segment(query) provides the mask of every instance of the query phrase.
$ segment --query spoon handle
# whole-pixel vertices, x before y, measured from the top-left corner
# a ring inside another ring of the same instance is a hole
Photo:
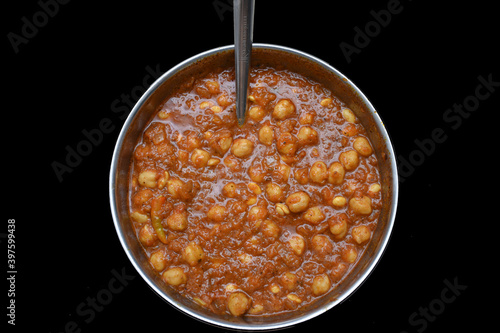
[[[233,13],[234,11],[234,31],[235,53],[236,87],[236,111],[239,125],[242,125],[245,119],[247,100],[250,62],[253,37],[254,8],[255,0],[234,0]]]

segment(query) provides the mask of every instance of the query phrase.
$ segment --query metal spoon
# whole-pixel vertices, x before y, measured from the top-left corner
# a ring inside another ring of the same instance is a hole
[[[249,72],[252,46],[253,36],[254,7],[255,1],[253,0],[234,0],[233,4],[234,22],[235,63],[236,75],[236,111],[239,125],[242,125],[245,119],[249,79]]]

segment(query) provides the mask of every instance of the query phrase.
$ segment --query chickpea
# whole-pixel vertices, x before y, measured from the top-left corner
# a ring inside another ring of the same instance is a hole
[[[249,118],[257,122],[259,122],[265,117],[266,113],[264,109],[262,107],[258,106],[253,106],[248,110],[248,114]]]
[[[233,292],[228,298],[227,305],[229,310],[232,315],[236,316],[240,316],[247,312],[249,309],[251,305],[251,300],[247,295],[242,292]]]
[[[233,283],[230,283],[226,285],[225,290],[228,292],[233,292],[238,290],[239,289],[237,285]]]
[[[237,195],[237,187],[235,183],[233,182],[229,182],[223,187],[222,192],[223,195],[230,198],[235,198]]]
[[[220,163],[220,159],[216,158],[210,158],[207,163],[207,167],[208,166],[210,167],[218,165]]]
[[[343,152],[340,154],[339,159],[342,164],[347,171],[351,171],[355,169],[356,169],[359,164],[359,158],[358,153],[354,150],[348,150],[350,151]]]
[[[170,178],[167,182],[167,190],[169,194],[171,194],[174,199],[177,199],[182,197],[185,185],[185,183],[179,179],[175,178]]]
[[[300,145],[313,145],[317,143],[318,141],[318,134],[316,130],[309,126],[304,126],[302,127],[301,127],[297,135],[297,138]]]
[[[209,122],[209,124],[216,126],[221,126],[224,122],[222,118],[215,113],[214,112]]]
[[[140,185],[145,186],[151,188],[155,188],[157,185],[156,177],[157,175],[156,171],[147,170],[140,173],[138,179]]]
[[[306,212],[304,213],[303,218],[307,221],[312,224],[317,224],[324,220],[325,219],[325,215],[324,214],[319,206],[315,206],[315,207],[308,208]]]
[[[156,122],[151,124],[145,132],[144,137],[150,141],[155,145],[159,145],[163,143],[165,140],[166,133],[165,132],[165,125],[162,123],[158,123]]]
[[[256,201],[257,203],[257,199],[253,200],[251,200],[255,198],[251,198],[246,201],[247,202],[240,201],[236,202],[232,202],[230,205],[230,209],[236,213],[234,214],[238,214],[242,212],[246,209],[247,205],[251,205],[255,204]],[[215,227],[218,227],[219,225],[220,224],[216,224]],[[220,218],[224,219],[223,217]]]
[[[258,165],[253,165],[248,168],[248,174],[251,180],[256,183],[259,183],[263,182],[265,175],[265,174],[262,169],[262,166]]]
[[[167,224],[170,229],[176,231],[184,231],[187,227],[188,223],[187,214],[184,210],[183,212],[177,212],[170,215],[167,219]]]
[[[213,205],[209,210],[207,214],[207,217],[211,220],[215,222],[220,222],[224,221],[225,218],[227,213],[227,209],[225,207],[218,205]]]
[[[231,171],[235,172],[239,172],[241,169],[241,164],[239,160],[236,156],[232,155],[229,155],[225,157],[223,162]]]
[[[249,182],[247,186],[250,191],[255,194],[258,195],[262,193],[262,191],[259,185],[253,182]]]
[[[371,199],[367,196],[363,196],[361,197],[354,197],[349,200],[349,207],[355,214],[364,215],[370,215],[372,211],[371,203]]]
[[[281,201],[285,198],[283,198],[284,194],[282,190],[279,185],[271,183],[268,183],[266,187],[266,194],[269,200],[272,202],[276,203]]]
[[[316,113],[314,112],[308,112],[306,113],[302,113],[299,118],[299,123],[302,125],[312,125],[316,116]]]
[[[204,101],[200,103],[199,106],[200,109],[205,109],[213,105],[214,104],[210,101]]]
[[[332,203],[332,204],[334,207],[339,209],[344,207],[346,205],[347,201],[345,197],[341,196],[337,196],[333,198]]]
[[[311,248],[316,252],[322,254],[326,254],[332,252],[333,248],[333,246],[331,240],[327,236],[319,234],[316,234],[311,240]]]
[[[353,239],[359,244],[361,244],[369,240],[371,236],[371,233],[370,228],[364,225],[360,225],[353,228],[351,232]]]
[[[299,159],[303,158],[305,156],[306,152],[304,151],[299,155],[280,155],[280,160],[285,163],[291,165],[292,165],[299,161]]]
[[[269,290],[273,293],[276,294],[280,292],[281,288],[275,283],[273,283],[273,284],[269,286]]]
[[[156,242],[157,238],[156,234],[153,228],[150,224],[145,224],[141,229],[139,233],[139,239],[142,244],[147,247],[153,246]]]
[[[196,265],[202,261],[205,255],[203,249],[197,244],[193,241],[192,240],[184,249],[182,254],[182,258],[191,266],[195,266]]]
[[[194,149],[194,150],[191,156],[191,162],[192,160],[194,166],[198,168],[201,168],[207,166],[207,164],[210,158],[210,153],[200,149]]]
[[[349,266],[342,262],[338,262],[334,268],[333,268],[330,277],[335,281],[339,281],[347,271],[348,267]]]
[[[253,196],[253,197],[248,198],[246,202],[247,205],[249,206],[254,205],[257,201],[257,197]]]
[[[220,148],[220,153],[223,154],[228,151],[232,143],[232,138],[230,137],[225,137],[218,140],[218,145]]]
[[[330,201],[331,202],[333,198],[333,194],[334,195],[331,188],[328,186],[322,188],[320,193],[321,193],[322,198],[324,201],[326,203]]]
[[[234,140],[233,144],[231,148],[231,151],[236,157],[243,158],[248,156],[253,152],[254,146],[253,142],[247,139],[240,139],[242,138]]]
[[[263,238],[260,236],[254,235],[246,240],[246,241],[243,245],[246,251],[247,252],[252,254],[253,255],[260,255],[262,254],[264,250],[262,247]],[[255,222],[256,225],[262,222],[260,219],[259,221]]]
[[[343,182],[345,174],[345,170],[341,163],[337,162],[333,162],[330,166],[328,170],[328,182],[335,185],[339,185]]]
[[[293,235],[288,241],[290,246],[295,254],[300,256],[301,255],[304,253],[305,247],[305,242],[302,236],[298,235]]]
[[[238,257],[242,264],[246,265],[250,264],[253,260],[252,256],[246,253],[243,253],[238,256]]]
[[[145,214],[139,213],[137,210],[130,215],[132,219],[133,220],[138,223],[146,223],[148,220],[148,216]]]
[[[277,140],[277,143],[276,143],[279,153],[285,155],[289,156],[294,155],[298,148],[297,141],[297,140],[291,133],[285,132],[287,133],[281,133]]]
[[[357,122],[357,119],[353,112],[349,109],[348,108],[344,108],[342,111],[342,115],[345,120],[350,123],[354,123]]]
[[[202,134],[190,131],[189,132],[186,137],[186,139],[185,146],[186,150],[190,151],[190,152],[197,148],[200,148],[202,145],[201,138],[200,140],[201,135]]]
[[[368,191],[368,194],[372,196],[375,196],[380,192],[381,188],[380,184],[374,183],[376,184],[371,184]]]
[[[153,198],[153,191],[148,188],[149,189],[142,189],[140,190],[133,196],[132,201],[133,205],[136,206],[141,206],[152,198]]]
[[[165,282],[170,285],[174,286],[178,286],[187,282],[187,277],[182,268],[178,267],[174,267],[169,269],[162,274],[162,277]]]
[[[253,206],[249,211],[247,217],[248,221],[252,221],[261,220],[265,218],[267,216],[268,212],[266,207],[264,206]]]
[[[232,133],[228,130],[220,130],[213,134],[209,135],[208,141],[209,141],[210,146],[214,149],[216,153],[220,155],[224,155],[229,149],[231,146],[233,140],[232,137]]]
[[[308,176],[308,172],[307,168],[303,168],[299,169],[296,169],[294,173],[294,177],[297,181],[299,184],[303,185],[307,184],[309,180]]]
[[[207,307],[208,304],[200,298],[198,297],[194,297],[193,300],[194,301],[199,305],[205,307]]]
[[[264,220],[261,226],[262,233],[266,236],[269,237],[276,239],[279,237],[280,228],[279,227],[276,223],[270,220]]]
[[[279,133],[286,133],[286,132],[290,133],[295,132],[295,130],[297,126],[298,125],[296,120],[294,119],[285,119],[287,120],[279,121],[277,122]]]
[[[166,185],[166,184],[170,177],[170,175],[168,171],[164,171],[164,172],[160,177],[157,184],[159,189],[163,189]]]
[[[347,245],[343,250],[341,253],[341,259],[348,263],[353,263],[356,261],[358,254],[358,253],[355,247],[351,245]]]
[[[254,304],[248,311],[249,314],[258,314],[264,311],[264,309],[263,305],[259,304]]]
[[[289,300],[295,303],[299,304],[303,301],[296,295],[294,294],[288,294],[287,297]]]
[[[290,272],[287,272],[282,275],[280,280],[283,287],[290,291],[296,288],[296,287],[298,283],[298,277],[294,274]]]
[[[161,250],[155,251],[157,252],[152,253],[149,260],[154,269],[160,272],[161,271],[165,269],[167,264],[167,259],[165,255],[165,252]]]
[[[281,180],[285,182],[287,182],[289,178],[291,167],[285,164],[280,164],[278,171],[278,172],[281,176]]]
[[[330,288],[331,287],[331,283],[329,277],[325,274],[321,274],[323,275],[316,276],[313,281],[312,287],[312,291],[314,295],[318,296],[323,294],[327,292]]]
[[[291,213],[289,209],[286,205],[281,203],[277,203],[276,206],[276,211],[279,215],[283,216]]]
[[[286,99],[281,99],[276,105],[271,115],[275,118],[279,120],[283,120],[287,118],[292,117],[295,113],[295,106],[290,100]]]
[[[354,140],[353,146],[356,151],[361,155],[365,157],[367,157],[371,155],[373,151],[371,146],[368,140],[364,137],[359,137]]]
[[[348,180],[346,183],[345,188],[345,192],[346,196],[352,196],[358,188],[359,184],[360,185],[357,181],[353,180]]]
[[[296,213],[305,211],[308,207],[310,200],[310,198],[308,194],[302,191],[299,191],[292,194],[286,199],[286,203],[291,212]]]
[[[222,108],[220,106],[216,105],[215,105],[211,107],[210,106],[210,111],[211,109],[214,113],[218,113],[222,112]]]
[[[334,235],[336,239],[340,239],[344,237],[346,235],[348,227],[348,219],[347,214],[343,213],[333,217],[328,221],[329,223],[330,232]]]
[[[224,93],[217,97],[217,102],[221,107],[225,107],[229,106],[232,102],[230,98]]]
[[[349,124],[345,126],[342,130],[342,134],[348,137],[351,137],[357,135],[359,132],[358,127],[357,129],[356,125],[349,123]]]
[[[179,150],[178,152],[178,156],[177,158],[179,162],[184,165],[185,164],[186,164],[189,158],[189,154],[188,152],[183,150]]]
[[[274,132],[272,128],[268,125],[265,125],[261,127],[258,134],[259,134],[259,140],[262,144],[267,145],[271,145],[274,139]]]
[[[312,166],[309,172],[309,177],[313,183],[314,182],[320,184],[324,183],[328,177],[328,172],[327,167],[325,163],[321,161],[316,161]]]
[[[163,120],[168,119],[171,115],[172,114],[168,111],[166,110],[162,110],[158,112],[158,117]]]
[[[220,84],[216,81],[206,81],[205,84],[206,87],[211,94],[216,94],[220,93]]]
[[[330,98],[325,98],[320,101],[320,105],[324,107],[331,108],[333,107],[332,99]]]

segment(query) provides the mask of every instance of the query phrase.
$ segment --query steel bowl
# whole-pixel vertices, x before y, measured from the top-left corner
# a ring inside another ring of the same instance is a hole
[[[145,127],[162,101],[174,93],[181,83],[191,76],[202,76],[215,66],[234,66],[234,45],[217,48],[201,53],[182,62],[165,73],[155,81],[138,101],[128,116],[119,135],[113,155],[110,170],[109,189],[111,210],[116,231],[123,247],[132,264],[145,281],[155,292],[172,306],[184,313],[203,322],[228,329],[249,330],[270,330],[288,327],[308,320],[321,314],[339,304],[352,294],[368,277],[380,260],[389,240],[395,219],[398,194],[398,180],[395,154],[388,134],[376,110],[362,92],[346,77],[327,63],[307,53],[286,47],[267,44],[254,44],[252,52],[252,65],[264,64],[288,69],[317,81],[330,90],[354,112],[366,129],[379,162],[383,203],[377,227],[368,246],[360,260],[339,286],[309,306],[298,310],[278,315],[233,317],[228,315],[217,315],[182,296],[164,283],[158,273],[153,270],[143,249],[137,238],[128,215],[129,207],[127,198],[130,166],[134,148]]]

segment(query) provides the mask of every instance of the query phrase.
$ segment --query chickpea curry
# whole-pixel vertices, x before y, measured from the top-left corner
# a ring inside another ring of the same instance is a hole
[[[129,203],[131,220],[151,265],[165,283],[193,301],[217,314],[244,315],[270,315],[295,310],[310,304],[336,287],[349,273],[362,255],[376,227],[382,204],[378,162],[365,130],[354,113],[330,91],[314,81],[290,71],[261,66],[251,68],[247,118],[243,126],[238,126],[235,109],[234,68],[220,68],[202,77],[194,77],[186,82],[158,108],[135,148],[130,175]]]

